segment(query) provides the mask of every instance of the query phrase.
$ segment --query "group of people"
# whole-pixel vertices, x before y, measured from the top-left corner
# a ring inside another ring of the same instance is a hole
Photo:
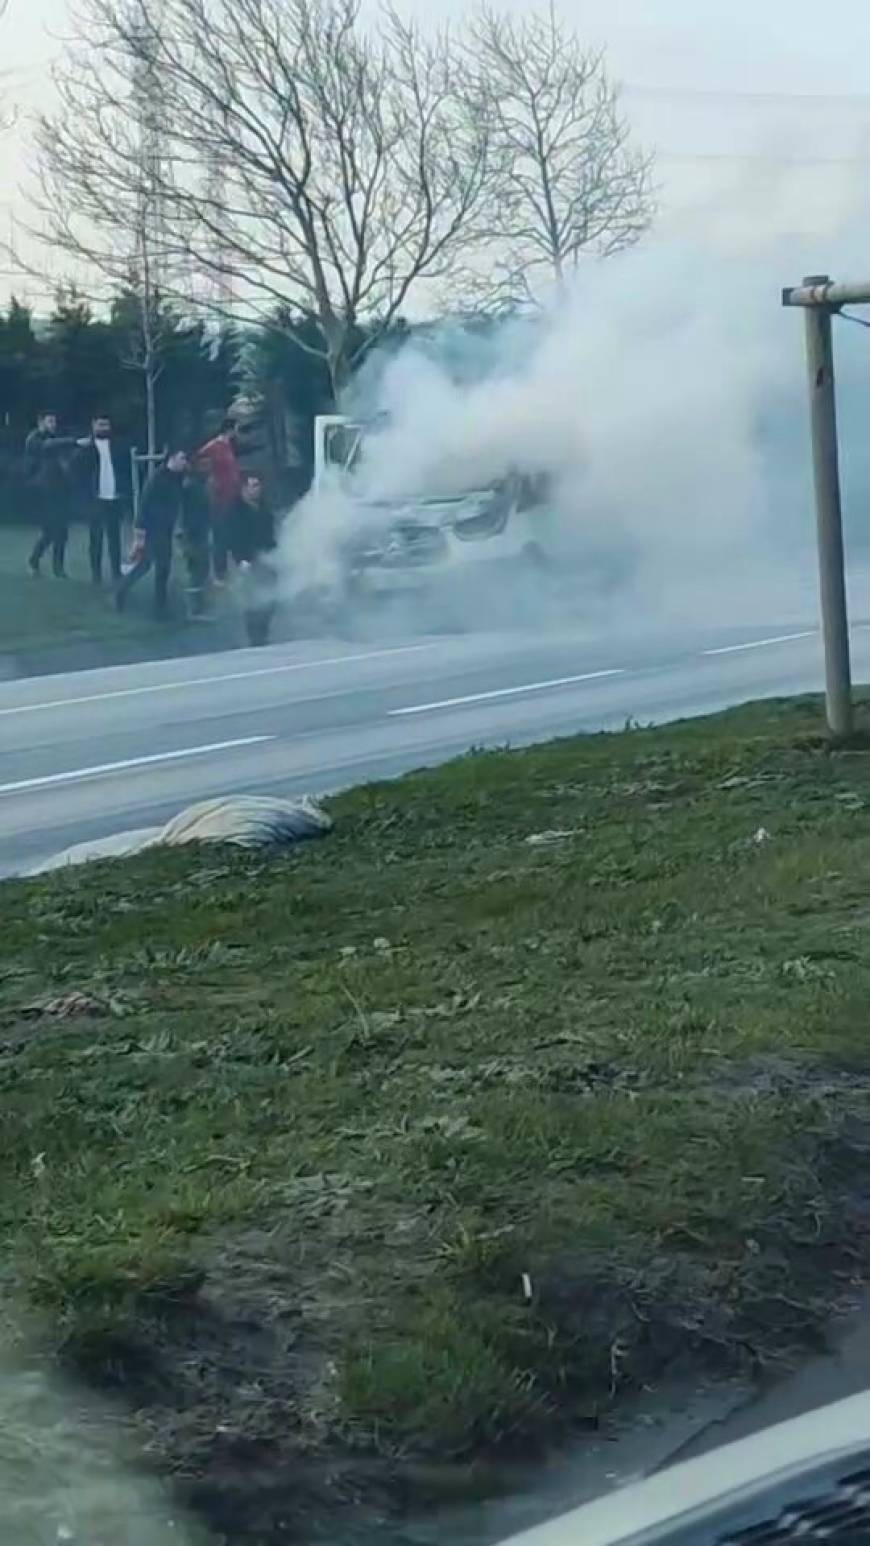
[[[235,425],[226,420],[219,434],[194,451],[173,444],[144,485],[138,505],[132,548],[124,561],[122,554],[123,526],[132,501],[132,460],[128,449],[114,436],[109,415],[95,414],[88,436],[61,436],[54,412],[42,412],[25,443],[25,478],[39,532],[28,561],[33,576],[40,576],[43,558],[50,553],[53,575],[64,579],[71,508],[77,497],[83,501],[86,514],[91,575],[96,586],[103,582],[103,562],[107,553],[117,609],[124,610],[131,589],[153,569],[155,611],[160,617],[167,614],[168,590],[176,533],[182,534],[187,565],[192,618],[204,616],[209,583],[226,584],[231,557],[239,568],[245,592],[244,609],[249,643],[266,644],[275,608],[276,574],[270,558],[276,547],[275,519],[260,474],[241,470]]]

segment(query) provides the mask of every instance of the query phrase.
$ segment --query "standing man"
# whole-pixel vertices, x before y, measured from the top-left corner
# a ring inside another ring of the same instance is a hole
[[[104,543],[107,547],[112,578],[116,582],[121,578],[121,532],[123,519],[132,489],[129,449],[113,437],[111,421],[107,414],[99,413],[92,419],[91,436],[81,446],[79,465],[88,500],[89,528],[89,550],[92,581],[98,585],[102,582],[102,564]]]
[[[237,434],[234,422],[225,418],[220,433],[202,447],[197,455],[197,465],[206,476],[211,510],[213,563],[216,582],[224,585],[227,576],[229,547],[227,534],[229,513],[241,494],[242,479],[237,452]]]
[[[209,572],[210,505],[204,478],[195,467],[189,467],[183,481],[181,528],[188,580],[187,591],[189,617],[191,621],[202,621],[207,619],[207,592]]]
[[[241,569],[246,592],[244,617],[249,642],[253,647],[267,644],[276,602],[277,575],[268,558],[276,548],[274,514],[266,498],[261,477],[255,473],[246,473],[243,478],[240,494],[229,514],[227,528],[229,550]]]
[[[168,582],[171,568],[173,536],[176,523],[183,510],[185,474],[189,465],[185,450],[175,448],[169,452],[163,464],[149,479],[143,492],[139,513],[139,526],[134,534],[136,559],[133,566],[119,582],[116,592],[116,605],[119,612],[124,609],[130,589],[153,567],[155,571],[155,612],[158,617],[166,617]]]
[[[46,551],[51,548],[52,567],[55,577],[65,578],[64,560],[68,533],[68,518],[67,505],[70,494],[65,456],[75,447],[75,439],[57,436],[57,415],[48,410],[38,413],[36,427],[28,434],[25,444],[25,475],[34,513],[39,521],[40,533],[28,560],[29,569],[37,577],[40,573],[40,562]]]

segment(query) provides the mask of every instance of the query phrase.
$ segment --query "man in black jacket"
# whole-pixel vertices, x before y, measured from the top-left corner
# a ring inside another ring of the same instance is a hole
[[[121,575],[121,536],[122,520],[130,498],[132,485],[129,449],[113,436],[111,422],[107,414],[99,413],[92,418],[91,435],[81,446],[77,463],[88,501],[89,525],[89,549],[92,578],[95,584],[101,584],[103,548],[107,545],[112,578],[117,582]]]
[[[275,517],[265,495],[262,479],[257,473],[250,472],[243,475],[240,495],[230,509],[227,520],[227,546],[242,573],[246,593],[245,622],[249,643],[254,646],[266,645],[275,608],[276,572],[267,557],[276,550]]]
[[[68,531],[67,507],[69,492],[66,457],[75,447],[74,438],[58,436],[56,415],[50,411],[43,411],[37,415],[37,426],[28,434],[25,444],[25,475],[33,512],[39,522],[40,533],[28,560],[29,568],[34,575],[39,575],[41,558],[51,548],[53,574],[60,579],[65,577],[64,562]]]
[[[130,589],[153,567],[155,571],[155,613],[161,617],[166,616],[168,582],[171,568],[173,536],[176,522],[183,512],[185,475],[189,466],[186,450],[177,448],[170,451],[163,464],[150,478],[143,492],[139,513],[139,525],[134,535],[136,558],[131,569],[119,582],[116,593],[116,604],[119,611],[124,609]]]

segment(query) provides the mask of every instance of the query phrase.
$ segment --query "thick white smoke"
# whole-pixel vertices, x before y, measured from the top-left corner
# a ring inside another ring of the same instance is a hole
[[[349,411],[384,416],[387,427],[368,441],[356,486],[371,499],[453,493],[487,484],[514,468],[551,475],[557,520],[548,524],[546,541],[557,549],[562,600],[534,574],[524,581],[530,621],[570,621],[572,606],[588,606],[604,571],[619,581],[607,588],[606,611],[636,623],[671,616],[740,620],[749,616],[784,617],[814,605],[809,584],[812,527],[801,315],[781,309],[780,288],[823,264],[855,272],[853,244],[831,239],[813,250],[797,240],[749,251],[651,241],[626,255],[584,268],[567,296],[554,298],[539,320],[511,322],[485,335],[452,326],[433,330],[358,378]],[[287,525],[283,551],[284,585],[292,594],[337,572],[340,546],[359,520],[358,500],[334,492],[327,500],[310,494]],[[870,372],[870,333],[839,338],[844,391]],[[470,611],[477,625],[489,617],[494,587],[483,568]]]
[[[13,1355],[5,1344],[0,1350],[0,1546],[64,1546],[205,1546],[208,1533],[182,1517],[159,1482],[133,1469],[121,1439],[117,1414],[50,1374],[39,1361]]]

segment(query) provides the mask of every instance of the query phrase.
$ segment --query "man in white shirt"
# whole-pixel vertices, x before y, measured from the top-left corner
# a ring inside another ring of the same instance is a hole
[[[98,498],[102,501],[114,501],[117,497],[117,486],[111,452],[111,443],[109,439],[102,435],[95,438],[99,461],[98,486]]]
[[[90,438],[82,449],[82,465],[88,498],[89,530],[89,550],[92,578],[95,584],[101,584],[104,544],[107,548],[113,581],[117,583],[121,576],[121,527],[130,490],[129,453],[113,438],[111,422],[108,415],[100,413],[93,418]]]

